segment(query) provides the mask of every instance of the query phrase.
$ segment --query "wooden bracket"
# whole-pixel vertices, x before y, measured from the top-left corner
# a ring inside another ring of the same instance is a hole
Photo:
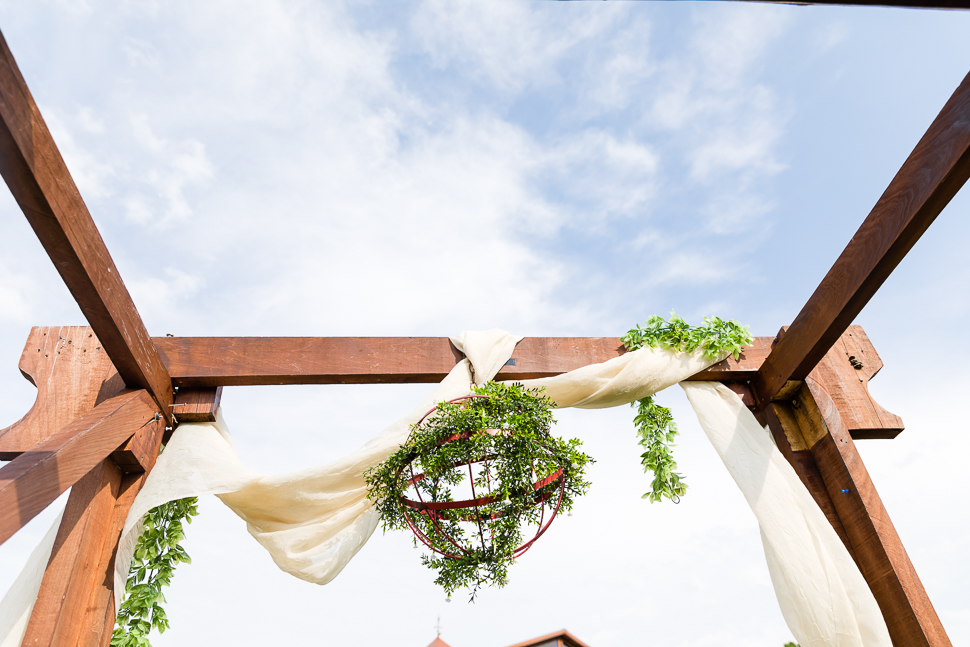
[[[22,374],[39,389],[33,407],[21,420],[0,432],[0,458],[13,461],[0,470],[0,544],[70,486],[72,490],[23,644],[32,645],[108,645],[114,623],[113,563],[117,541],[131,505],[156,459],[166,422],[147,390],[125,391],[124,384],[91,327],[33,327],[19,363]],[[213,399],[188,390],[185,397],[194,416],[204,415]]]
[[[830,395],[846,428],[853,439],[892,439],[905,429],[902,419],[881,407],[872,397],[868,389],[869,380],[876,375],[884,364],[861,326],[851,325],[838,340],[831,351],[825,355],[811,375],[816,382],[823,385]]]
[[[4,541],[124,443],[142,429],[164,430],[155,423],[161,421],[157,406],[145,390],[125,391],[83,414],[47,439],[0,468],[0,544]],[[161,438],[144,441],[141,446],[152,447],[156,451]]]
[[[200,422],[214,422],[216,418],[216,412],[221,403],[223,387],[214,387],[194,388],[182,387],[178,389],[173,407],[175,417],[179,423]]]
[[[22,419],[0,432],[0,460],[11,460],[43,441],[87,411],[121,391],[125,386],[91,328],[86,326],[66,326],[62,327],[35,327],[31,329],[19,363],[19,368],[24,377],[37,387],[37,397],[32,407]]]
[[[125,385],[91,328],[84,326],[36,327],[31,329],[19,363],[21,374],[39,389],[33,406],[21,420],[0,431],[0,460],[12,460],[50,438],[56,432],[106,400],[118,394]],[[181,388],[172,409],[180,422],[214,421],[216,410],[220,404],[222,388]],[[112,454],[112,458],[125,473],[145,471],[153,463],[158,450],[153,439],[136,433]]]
[[[876,375],[883,366],[882,361],[862,327],[858,325],[851,325],[822,359],[810,375],[816,383],[825,384],[835,403],[838,413],[853,439],[893,439],[905,429],[901,418],[889,412],[876,402],[869,392],[868,386],[870,379]],[[776,395],[773,402],[791,402],[793,414],[798,413],[799,402],[806,401],[805,381],[790,380]],[[810,436],[825,433],[813,428],[809,418],[803,410],[798,417],[799,424]],[[794,448],[806,449],[805,440],[794,436],[787,438]],[[758,411],[769,410],[771,403],[760,403]],[[786,334],[787,327],[783,327],[775,340],[780,339]],[[788,408],[773,407],[781,418],[785,419],[786,414],[777,412]],[[787,425],[786,429],[795,428]]]

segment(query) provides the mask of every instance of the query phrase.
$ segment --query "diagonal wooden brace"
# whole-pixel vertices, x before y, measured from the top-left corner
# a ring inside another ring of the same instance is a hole
[[[138,431],[147,427],[161,434],[164,428],[155,424],[159,419],[157,405],[145,390],[123,392],[109,399],[78,418],[29,451],[23,453],[0,470],[0,544],[4,541],[121,446]]]

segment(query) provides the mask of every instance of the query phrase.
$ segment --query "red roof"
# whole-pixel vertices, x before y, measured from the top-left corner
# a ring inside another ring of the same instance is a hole
[[[428,647],[451,647],[438,636],[433,642],[428,645]]]
[[[510,647],[530,647],[549,642],[556,641],[560,647],[589,647],[566,630],[561,630],[556,632],[535,638],[531,640],[519,643]]]
[[[512,647],[532,647],[555,641],[559,647],[589,647],[566,630],[559,631],[511,646]],[[438,636],[428,647],[451,647]]]

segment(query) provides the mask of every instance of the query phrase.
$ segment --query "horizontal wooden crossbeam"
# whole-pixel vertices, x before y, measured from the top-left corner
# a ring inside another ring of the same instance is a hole
[[[446,337],[160,337],[152,339],[175,385],[181,387],[206,387],[252,385],[401,383],[437,383],[464,357]],[[534,337],[522,339],[516,347],[509,364],[499,371],[496,380],[520,380],[554,376],[589,364],[607,361],[626,352],[618,338],[596,337]],[[730,358],[690,378],[694,380],[745,381],[753,377],[771,348],[774,337],[759,337],[746,349],[739,361]]]
[[[147,390],[169,419],[173,400],[172,384],[114,263],[35,103],[5,40],[0,34],[0,173],[37,236],[127,386]]]
[[[931,9],[970,9],[970,0],[927,0],[923,1],[917,0],[814,0],[806,1],[766,0],[741,0],[739,1],[777,4],[800,5],[824,5],[847,6],[866,6],[900,8]]]
[[[970,176],[970,75],[967,75],[916,146],[866,219],[762,366],[752,384],[757,399],[763,404],[775,398],[788,382],[804,380],[852,322],[886,279]]]

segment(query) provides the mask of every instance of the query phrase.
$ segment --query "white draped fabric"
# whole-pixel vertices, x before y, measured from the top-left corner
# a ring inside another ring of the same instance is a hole
[[[143,515],[154,506],[183,497],[214,494],[246,521],[251,534],[265,547],[282,570],[307,581],[325,585],[337,575],[373,533],[379,520],[367,496],[362,472],[382,461],[405,441],[409,427],[438,402],[468,394],[472,380],[479,385],[493,377],[510,356],[519,338],[499,330],[463,333],[452,340],[466,356],[417,408],[351,455],[324,466],[280,476],[266,476],[250,471],[240,463],[222,416],[214,423],[184,424],[177,428],[134,504],[125,527],[116,562],[115,590],[122,591]],[[760,525],[769,571],[785,620],[802,647],[891,647],[888,633],[872,594],[842,543],[787,462],[736,395],[720,384],[695,382],[683,385],[704,429],[748,501]],[[559,407],[602,408],[626,404],[679,382],[712,364],[697,355],[643,348],[600,364],[591,365],[553,378],[525,381],[528,387],[542,386]],[[29,614],[51,548],[36,550],[20,579],[38,579],[27,604],[21,600],[19,615]],[[0,634],[17,645],[25,627],[6,622],[10,592],[0,607]],[[31,593],[28,585],[21,585],[20,598]]]
[[[27,563],[0,602],[0,647],[19,647],[24,636],[33,606],[38,594],[46,567],[50,558],[63,514],[62,510],[28,559]]]
[[[801,647],[888,647],[892,644],[883,617],[865,580],[840,539],[791,466],[776,447],[767,431],[761,427],[736,394],[722,384],[711,382],[682,382],[684,389],[703,429],[743,494],[758,521],[771,580],[784,618]]]

